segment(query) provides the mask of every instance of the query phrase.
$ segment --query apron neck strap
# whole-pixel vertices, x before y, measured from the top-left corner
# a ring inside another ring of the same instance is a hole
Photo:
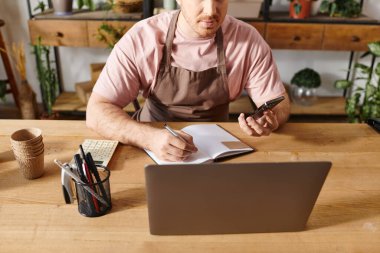
[[[216,35],[217,51],[218,67],[218,71],[219,71],[224,75],[226,75],[226,68],[225,55],[223,45],[223,37],[222,28],[220,27],[217,31]]]
[[[171,56],[173,41],[175,33],[176,26],[180,12],[180,10],[177,10],[170,22],[169,28],[167,34],[165,42],[165,44],[163,52],[163,58],[161,62],[161,65],[167,69],[167,67],[171,66]]]

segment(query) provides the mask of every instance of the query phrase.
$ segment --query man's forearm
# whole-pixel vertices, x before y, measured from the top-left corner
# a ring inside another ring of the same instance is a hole
[[[280,126],[286,123],[289,117],[290,111],[290,102],[289,98],[287,94],[284,94],[285,98],[285,100],[283,101],[274,108],[274,111],[277,117],[277,118],[279,125]]]
[[[149,137],[155,129],[153,127],[139,123],[129,117],[126,112],[114,105],[109,103],[101,102],[93,103],[90,99],[87,109],[86,123],[88,127],[105,137],[110,139],[117,140],[123,143],[143,148],[149,148]]]

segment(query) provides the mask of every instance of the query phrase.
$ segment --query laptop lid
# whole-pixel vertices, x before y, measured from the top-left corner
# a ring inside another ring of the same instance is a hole
[[[331,166],[331,162],[286,162],[282,163],[243,163],[239,164],[225,163],[186,165],[146,165],[145,170],[149,224],[151,234],[162,235],[218,234],[237,233],[301,231],[303,230]]]

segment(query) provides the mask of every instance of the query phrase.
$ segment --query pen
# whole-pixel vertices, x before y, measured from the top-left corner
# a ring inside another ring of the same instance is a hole
[[[70,176],[77,182],[83,185],[84,189],[86,190],[93,196],[102,203],[108,207],[109,207],[109,205],[105,200],[92,190],[89,186],[85,185],[87,183],[85,183],[76,175],[72,172],[71,172],[69,168],[66,167],[69,165],[65,164],[62,164],[59,160],[55,159],[54,162]]]
[[[187,143],[187,141],[180,135],[175,132],[169,125],[165,123],[164,126],[164,128],[170,132],[173,136],[177,137],[183,141]]]
[[[107,202],[108,202],[108,197],[106,193],[105,189],[101,181],[101,179],[98,172],[97,168],[93,160],[92,156],[90,152],[89,151],[86,155],[86,157],[89,163],[89,169],[91,170],[95,177],[97,183],[98,183],[101,193]]]
[[[94,189],[92,177],[87,163],[83,163],[83,168],[86,173],[88,183],[91,184],[90,188],[96,192],[96,189]],[[93,196],[92,195],[93,204],[93,206],[91,202],[91,207],[94,206],[96,211],[99,212],[100,210],[99,211],[99,206],[97,201],[95,197]]]

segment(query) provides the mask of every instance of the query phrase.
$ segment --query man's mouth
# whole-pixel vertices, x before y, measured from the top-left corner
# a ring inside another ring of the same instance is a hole
[[[207,28],[208,29],[213,28],[216,24],[217,22],[214,20],[201,20],[200,23],[203,28]]]

